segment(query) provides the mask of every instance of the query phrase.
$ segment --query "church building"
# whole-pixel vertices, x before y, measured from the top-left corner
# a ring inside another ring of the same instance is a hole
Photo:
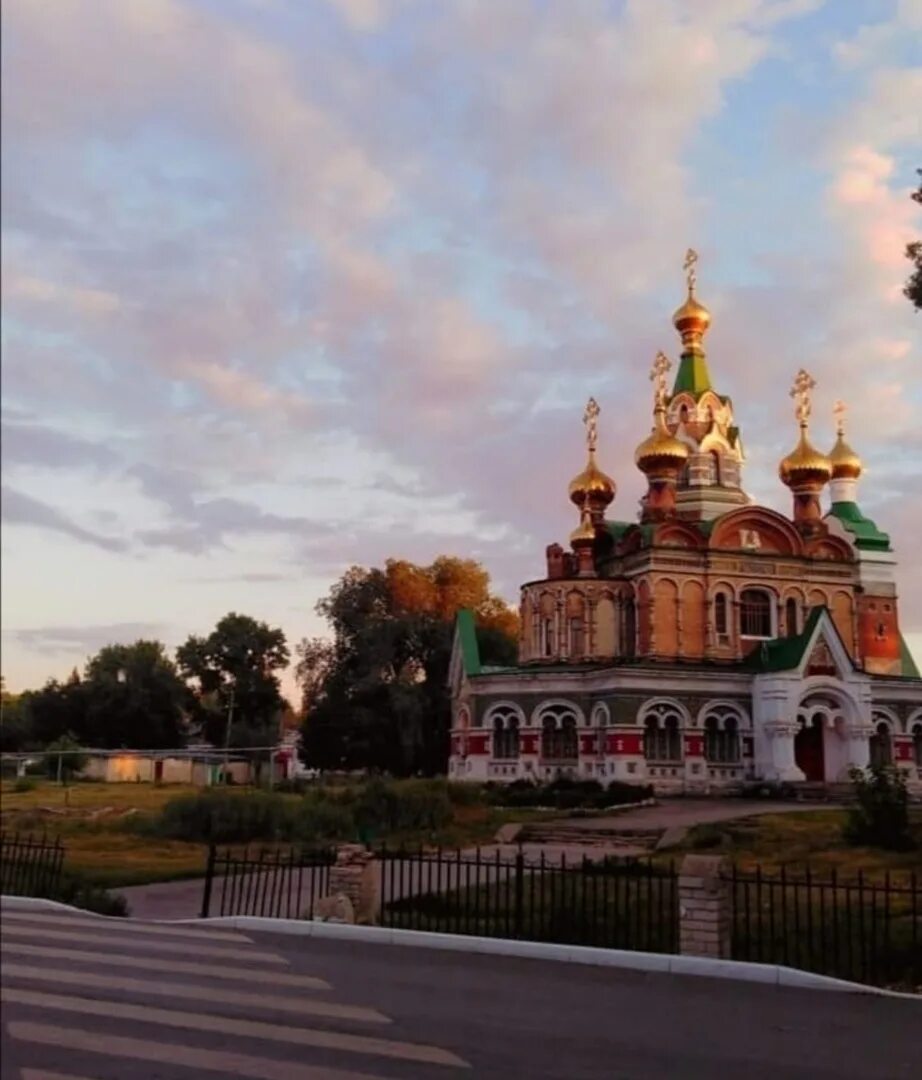
[[[888,536],[861,511],[857,497],[862,461],[845,440],[844,405],[835,403],[836,442],[826,454],[810,441],[813,379],[801,369],[791,391],[798,430],[794,447],[779,464],[779,479],[791,492],[791,516],[754,504],[742,487],[743,446],[732,403],[711,381],[704,342],[712,317],[696,297],[695,252],[686,257],[687,298],[673,317],[683,348],[671,394],[666,386],[670,362],[661,352],[653,364],[653,428],[637,447],[634,461],[648,481],[638,521],[619,520],[611,515],[617,487],[597,462],[599,406],[591,398],[585,412],[587,462],[568,489],[580,518],[567,546],[548,545],[544,574],[521,587],[519,659],[515,667],[482,666],[471,612],[458,615],[451,666],[452,724],[449,776],[454,779],[543,781],[561,776],[649,783],[659,792],[735,790],[756,782],[826,784],[847,780],[849,768],[881,761],[903,769],[911,790],[922,791],[922,680],[900,633],[895,558]]]

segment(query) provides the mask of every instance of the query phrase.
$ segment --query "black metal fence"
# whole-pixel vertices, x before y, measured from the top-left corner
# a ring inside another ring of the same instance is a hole
[[[39,897],[52,897],[59,891],[65,851],[59,837],[52,838],[0,833],[0,894]]]
[[[521,853],[511,861],[497,854],[491,857],[457,852],[391,852],[379,851],[381,871],[381,923],[386,926],[451,933],[660,952],[677,951],[677,881],[674,866],[657,867],[648,861],[624,858],[608,858],[603,861],[552,859],[527,860]]]
[[[244,915],[289,918],[310,918],[315,901],[329,892],[329,871],[336,855],[330,848],[321,848],[234,852],[230,849],[220,852],[214,847],[210,847],[204,887],[201,917],[235,915]]]
[[[922,985],[922,879],[914,873],[896,878],[887,873],[882,880],[869,881],[860,871],[855,879],[842,880],[834,870],[826,877],[818,877],[807,871],[795,877],[782,868],[777,875],[764,875],[760,869],[744,873],[733,867],[727,877],[731,892],[733,958],[788,966],[872,984],[917,987]]]

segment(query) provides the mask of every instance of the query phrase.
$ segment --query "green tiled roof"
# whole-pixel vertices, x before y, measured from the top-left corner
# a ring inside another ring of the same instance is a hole
[[[673,390],[673,396],[681,392],[691,393],[696,399],[706,391],[712,389],[706,358],[703,353],[687,351],[682,355]]]
[[[760,672],[790,671],[801,663],[804,653],[820,619],[827,610],[824,606],[817,606],[810,609],[804,628],[800,634],[777,638],[762,643],[760,647],[752,653],[749,659],[753,667]]]
[[[618,541],[630,527],[637,523],[614,521],[604,521],[604,527],[614,541]]]
[[[908,646],[902,634],[900,636],[900,647],[901,673],[903,677],[920,678],[920,671]]]
[[[853,502],[834,502],[830,509],[830,514],[836,517],[854,538],[856,546],[860,549],[890,551],[890,540],[889,535],[880,531],[874,522],[863,515],[857,504]]]
[[[462,609],[457,612],[456,631],[459,638],[464,669],[466,675],[473,675],[480,674],[482,670],[473,612],[468,609]]]

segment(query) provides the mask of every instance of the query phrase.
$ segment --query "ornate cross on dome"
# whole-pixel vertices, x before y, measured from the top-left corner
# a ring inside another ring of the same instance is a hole
[[[590,397],[585,410],[583,421],[586,427],[586,434],[587,444],[590,454],[596,450],[597,442],[597,422],[599,414],[601,410],[594,397]]]
[[[656,355],[651,369],[650,379],[654,384],[654,403],[656,408],[665,407],[667,394],[666,377],[672,365],[670,359],[660,350]]]
[[[795,417],[802,426],[806,425],[812,409],[811,398],[811,391],[816,387],[816,382],[805,369],[800,369],[790,391],[790,397],[795,400]]]
[[[686,271],[688,292],[693,295],[696,285],[696,264],[699,257],[697,252],[694,249],[688,248],[682,268]]]
[[[833,411],[836,423],[836,434],[839,436],[844,436],[844,428],[845,416],[847,412],[847,405],[840,399],[835,401]]]

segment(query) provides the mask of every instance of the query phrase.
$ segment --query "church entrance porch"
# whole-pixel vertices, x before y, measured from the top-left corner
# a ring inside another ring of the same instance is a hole
[[[807,723],[801,723],[794,740],[795,762],[798,768],[802,771],[807,782],[821,782],[825,781],[824,729],[818,721]]]

